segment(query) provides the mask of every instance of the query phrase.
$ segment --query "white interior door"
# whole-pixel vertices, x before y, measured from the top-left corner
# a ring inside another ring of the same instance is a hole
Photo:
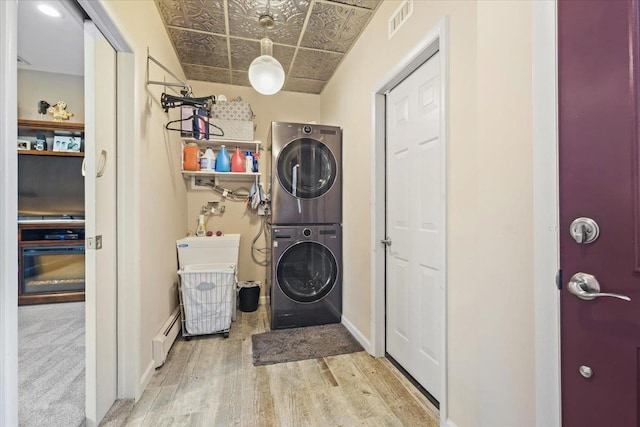
[[[91,22],[85,22],[85,171],[86,257],[86,410],[87,426],[94,426],[98,424],[116,399],[117,387],[117,308],[116,221],[116,52]]]
[[[440,141],[440,61],[437,53],[388,93],[386,102],[387,180],[387,236],[391,243],[387,246],[386,267],[386,351],[438,401],[441,394],[441,355],[444,281],[443,212],[444,196],[441,173],[442,145]]]

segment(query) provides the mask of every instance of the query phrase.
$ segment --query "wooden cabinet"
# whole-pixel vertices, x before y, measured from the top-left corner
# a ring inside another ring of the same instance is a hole
[[[18,224],[18,305],[58,302],[85,301],[85,260],[84,221],[30,221]]]
[[[18,232],[18,305],[58,302],[85,301],[85,261],[84,220],[52,219],[70,214],[84,218],[84,182],[81,172],[84,153],[84,123],[42,121],[20,119],[18,123],[18,140],[28,141],[32,149],[18,149],[18,205],[19,209]],[[80,151],[54,151],[53,143],[56,137],[75,137],[58,139],[60,143],[64,140],[78,142]],[[38,134],[44,134],[47,142],[47,150],[33,150]],[[38,220],[25,219],[30,217],[42,219]]]

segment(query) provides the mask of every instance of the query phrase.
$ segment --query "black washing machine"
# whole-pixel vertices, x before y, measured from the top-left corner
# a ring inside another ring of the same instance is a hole
[[[340,225],[299,225],[295,226],[272,226],[272,274],[269,292],[270,300],[270,315],[271,329],[276,329],[337,323],[341,322],[342,308],[342,234]]]
[[[272,223],[280,225],[309,224],[338,224],[342,222],[342,179],[341,175],[342,131],[340,127],[321,125],[278,122],[272,122],[268,138],[272,151],[271,195]]]

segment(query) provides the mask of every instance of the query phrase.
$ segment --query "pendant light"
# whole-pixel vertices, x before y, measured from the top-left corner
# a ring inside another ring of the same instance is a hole
[[[250,83],[255,90],[264,95],[272,95],[280,91],[284,83],[285,75],[282,65],[274,58],[272,53],[273,43],[266,35],[266,30],[274,27],[275,23],[274,19],[269,13],[269,3],[267,6],[267,13],[259,18],[259,24],[265,31],[265,37],[261,39],[260,43],[261,49],[261,55],[253,60],[249,68],[248,75]]]

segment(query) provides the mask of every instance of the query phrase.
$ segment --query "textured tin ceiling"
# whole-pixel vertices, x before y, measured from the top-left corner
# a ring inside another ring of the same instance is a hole
[[[267,0],[156,0],[157,6],[182,66],[187,79],[248,86],[248,68],[252,61],[260,55],[260,40],[265,33],[258,23],[259,17],[267,12]],[[267,30],[267,36],[274,42],[273,55],[283,66],[286,76],[283,90],[319,94],[373,15],[381,0],[270,0],[269,10],[275,21],[274,29]]]

